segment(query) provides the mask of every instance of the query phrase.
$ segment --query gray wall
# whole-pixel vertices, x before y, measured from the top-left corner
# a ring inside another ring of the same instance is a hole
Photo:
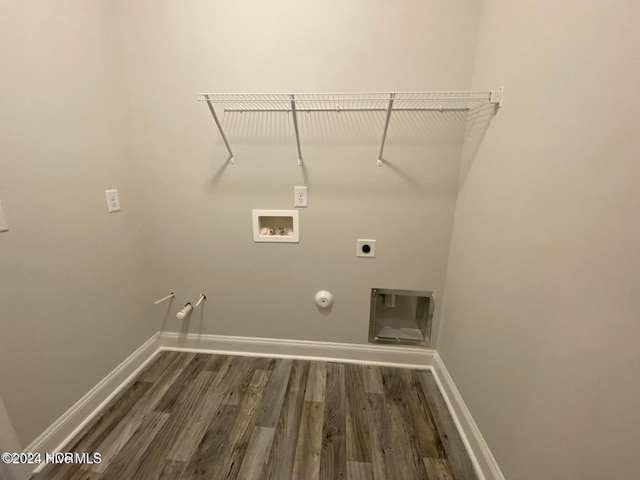
[[[640,334],[637,297],[640,284],[640,164],[637,157],[640,150],[640,44],[638,40],[639,2],[483,1],[473,88],[486,88],[501,82],[507,86],[506,105],[490,126],[475,158],[464,170],[456,212],[447,279],[443,326],[439,347],[444,361],[507,478],[523,480],[640,478],[640,460],[636,452],[640,439],[640,419],[638,415],[640,350],[637,345]]]
[[[0,393],[23,448],[160,327],[149,315],[151,299],[140,221],[142,217],[137,191],[125,153],[125,127],[115,53],[112,15],[106,2],[55,1],[3,1],[0,6],[0,56],[2,60],[0,124],[0,196],[11,231],[0,234]],[[119,188],[123,212],[107,214],[104,189]]]
[[[0,56],[5,74],[0,77],[3,100],[0,112],[0,195],[11,230],[0,235],[0,301],[1,307],[0,391],[21,443],[25,446],[158,329],[165,330],[364,343],[367,337],[369,289],[373,286],[438,290],[442,295],[465,116],[398,116],[393,122],[386,154],[389,166],[375,167],[383,119],[381,115],[301,118],[306,169],[298,168],[289,118],[226,118],[237,153],[237,165],[223,169],[225,155],[207,109],[194,98],[198,91],[236,92],[458,90],[470,87],[479,5],[469,0],[319,2],[311,1],[56,1],[4,1],[0,21]],[[253,244],[251,230],[251,208],[292,208],[293,185],[308,184],[310,207],[301,211],[300,245]],[[205,291],[211,300],[185,324],[174,319],[176,307]],[[330,315],[319,314],[311,300],[318,289],[331,289],[337,301]],[[377,238],[377,259],[355,259],[355,239]],[[104,189],[119,188],[123,212],[107,215]],[[178,294],[168,321],[165,306],[153,307],[151,301],[172,289]]]
[[[290,116],[239,114],[225,119],[237,164],[225,167],[226,154],[206,105],[196,101],[196,92],[289,92],[459,90],[470,87],[479,5],[471,1],[309,1],[249,2],[245,1],[191,2],[146,0],[118,4],[125,83],[128,92],[133,156],[142,172],[155,263],[153,273],[158,291],[175,290],[179,306],[205,292],[210,300],[184,324],[172,316],[165,324],[167,330],[234,335],[361,343],[367,342],[369,299],[371,287],[436,290],[442,295],[454,205],[465,115],[394,116],[386,156],[390,164],[378,169],[376,163],[384,115],[301,115],[301,135],[306,168],[299,168]],[[251,209],[293,209],[293,186],[309,185],[309,208],[300,209],[301,244],[254,244]],[[312,300],[316,291],[323,289],[333,292],[336,302],[329,316],[318,312]],[[377,259],[356,259],[356,238],[377,238]]]

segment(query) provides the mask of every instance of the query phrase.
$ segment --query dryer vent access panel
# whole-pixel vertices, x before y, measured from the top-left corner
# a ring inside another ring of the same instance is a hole
[[[373,288],[371,294],[369,342],[400,345],[409,345],[428,346],[430,342],[430,337],[434,306],[434,291],[418,291],[385,289]]]

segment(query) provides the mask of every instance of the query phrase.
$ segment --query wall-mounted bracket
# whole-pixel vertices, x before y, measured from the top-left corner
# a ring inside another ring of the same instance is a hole
[[[235,164],[234,156],[231,149],[223,130],[212,103],[206,95],[205,97],[206,101],[210,111],[213,117],[219,131],[229,153],[228,162],[230,164]]]
[[[293,117],[294,128],[295,132],[298,155],[297,165],[302,167],[303,163],[299,134],[298,124],[297,119],[297,113],[296,106],[295,95],[291,94],[291,109]]]
[[[491,91],[489,103],[497,105],[497,109],[503,106],[503,100],[504,86],[502,86],[497,90]]]
[[[391,115],[393,108],[394,99],[395,95],[394,93],[390,93],[389,103],[388,104],[385,123],[382,139],[381,145],[379,153],[377,163],[376,161],[377,166],[382,166],[383,162],[383,153]]]

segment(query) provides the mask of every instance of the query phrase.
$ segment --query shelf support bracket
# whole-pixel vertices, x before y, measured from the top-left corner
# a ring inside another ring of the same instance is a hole
[[[235,164],[234,156],[231,149],[223,130],[214,108],[208,96],[205,96],[206,101],[210,111],[213,117],[219,131],[229,153],[228,164]]]
[[[382,166],[383,162],[383,153],[387,135],[390,118],[393,107],[394,100],[395,94],[391,92],[387,110],[385,123],[379,155],[378,154],[377,166]]]
[[[296,139],[298,155],[298,159],[297,164],[299,166],[303,166],[303,159],[302,155],[299,135],[299,131],[297,119],[297,112],[295,100],[295,95],[291,94],[291,109],[293,117],[293,121]]]
[[[501,86],[499,90],[497,90],[491,91],[490,98],[490,103],[493,104],[497,105],[497,109],[503,106],[503,100],[504,86]]]

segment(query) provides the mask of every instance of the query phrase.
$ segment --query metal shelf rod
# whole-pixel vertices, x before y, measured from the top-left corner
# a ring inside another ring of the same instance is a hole
[[[383,160],[383,152],[386,140],[387,133],[391,115],[393,108],[394,98],[395,94],[391,92],[387,112],[386,119],[385,123],[380,150],[377,162],[377,166],[382,166]]]
[[[389,108],[346,108],[342,109],[330,108],[297,108],[296,112],[302,113],[323,112],[387,112]],[[392,112],[465,112],[471,110],[471,107],[434,107],[430,108],[394,108]],[[276,109],[278,108],[264,109],[252,109],[226,108],[223,110],[230,113],[254,113],[263,112],[270,113],[279,112],[288,113],[292,110],[288,108]]]
[[[457,100],[471,99],[480,100],[490,100],[492,94],[495,95],[497,90],[490,90],[486,91],[443,91],[421,92],[397,92],[403,99],[410,100],[440,99]],[[291,94],[283,93],[239,93],[235,94],[223,93],[198,93],[199,100],[203,101],[224,99],[229,102],[240,101],[275,101],[275,102],[288,100]],[[386,100],[389,92],[371,92],[367,93],[297,93],[298,99],[302,101],[310,99],[321,102],[333,102],[337,100]]]
[[[295,95],[291,94],[291,109],[293,116],[293,120],[295,132],[297,146],[298,154],[298,160],[297,164],[302,167],[303,163],[300,141],[298,125],[297,118]]]
[[[228,142],[216,113],[211,101],[207,98],[207,104],[216,124],[219,131],[229,153],[228,163],[233,164],[235,163],[233,153]]]

